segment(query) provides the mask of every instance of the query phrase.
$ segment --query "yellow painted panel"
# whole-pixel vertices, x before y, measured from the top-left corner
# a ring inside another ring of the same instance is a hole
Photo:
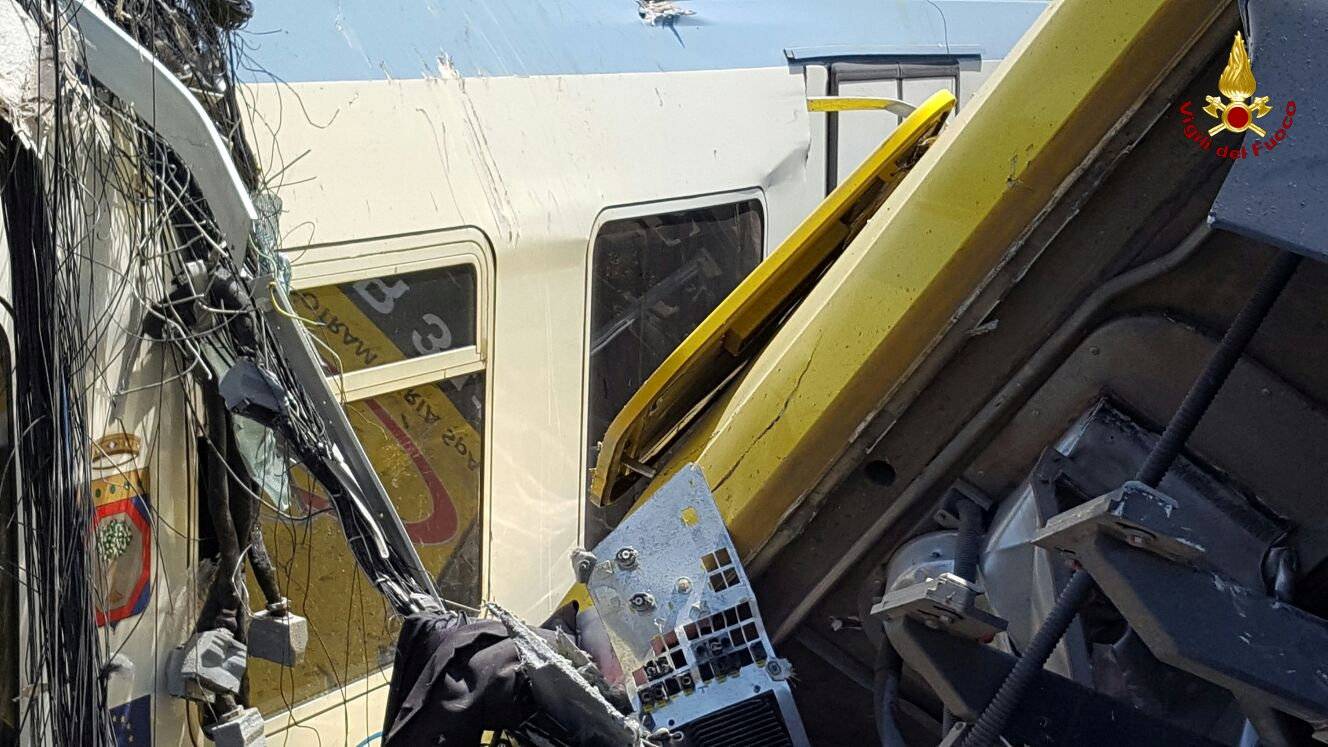
[[[785,514],[814,487],[867,419],[951,322],[952,316],[1114,125],[1148,92],[1225,6],[1208,0],[1065,0],[1050,7],[982,93],[913,170],[711,412],[696,426],[654,484],[666,479],[684,461],[696,461],[708,477],[737,546],[749,556],[771,537]]]
[[[755,344],[809,287],[817,274],[860,228],[866,215],[897,186],[920,155],[919,143],[934,135],[956,103],[949,91],[939,91],[926,100],[765,259],[722,301],[642,385],[608,427],[591,480],[590,494],[601,505],[613,502],[621,478],[626,477],[623,461],[648,462],[686,421],[688,414],[758,350]]]

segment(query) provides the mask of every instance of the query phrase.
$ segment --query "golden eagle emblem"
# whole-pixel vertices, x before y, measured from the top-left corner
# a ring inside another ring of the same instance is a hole
[[[1255,94],[1256,83],[1248,53],[1242,34],[1238,31],[1235,36],[1227,64],[1219,80],[1219,91],[1231,101],[1225,103],[1222,98],[1210,95],[1205,98],[1208,104],[1203,111],[1219,120],[1219,124],[1209,129],[1209,136],[1225,130],[1237,133],[1249,130],[1261,137],[1266,135],[1266,131],[1254,123],[1254,119],[1264,116],[1270,112],[1269,97],[1265,96],[1255,98],[1247,104],[1246,100]]]

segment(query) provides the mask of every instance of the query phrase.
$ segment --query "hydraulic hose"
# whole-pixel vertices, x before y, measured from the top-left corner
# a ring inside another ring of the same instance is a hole
[[[976,583],[978,579],[978,569],[982,539],[984,532],[982,507],[967,498],[961,498],[955,503],[959,520],[953,573],[969,583]],[[942,712],[941,733],[942,739],[951,732],[955,719],[950,710],[943,706]]]
[[[902,659],[890,642],[888,636],[882,636],[875,662],[873,676],[873,691],[875,710],[875,721],[881,747],[908,747],[899,729],[895,715],[903,664]]]
[[[219,395],[212,391],[206,395],[207,437],[210,444],[206,449],[207,503],[219,549],[219,563],[202,613],[195,628],[200,631],[218,627],[228,628],[242,641],[241,602],[236,581],[242,556],[240,542],[231,508],[230,481],[226,478],[228,414]]]
[[[983,509],[977,504],[966,498],[960,498],[955,505],[959,516],[959,523],[954,566],[954,574],[971,583],[975,583],[977,580],[980,545],[983,534]]]
[[[1055,605],[1034,636],[1029,646],[1016,663],[982,713],[964,742],[964,747],[986,747],[995,743],[1025,694],[1083,604],[1088,598],[1094,586],[1092,578],[1081,570],[1076,570],[1058,597]]]
[[[1300,264],[1301,256],[1282,251],[1265,272],[1253,294],[1234,320],[1198,378],[1194,383],[1136,476],[1137,480],[1155,488],[1170,468],[1231,372],[1258,328]],[[1027,649],[1007,676],[964,741],[964,747],[988,747],[994,744],[1039,672],[1094,588],[1092,578],[1083,569],[1076,569]]]

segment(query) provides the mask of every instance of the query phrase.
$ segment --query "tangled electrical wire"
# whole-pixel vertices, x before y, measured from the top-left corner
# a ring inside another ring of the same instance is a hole
[[[284,313],[283,263],[273,240],[228,247],[189,169],[152,128],[151,114],[134,110],[102,88],[84,66],[68,21],[67,0],[24,0],[20,6],[33,19],[54,64],[53,90],[41,92],[49,104],[36,147],[0,118],[0,157],[6,237],[12,255],[14,302],[16,464],[24,624],[24,682],[38,684],[42,693],[23,698],[20,731],[31,731],[56,744],[112,744],[106,692],[112,653],[94,623],[96,570],[89,445],[96,431],[89,410],[92,391],[112,394],[112,408],[130,392],[123,377],[112,382],[106,360],[133,361],[141,344],[167,343],[179,353],[179,373],[152,386],[174,383],[201,393],[202,408],[188,410],[205,459],[203,488],[219,546],[219,567],[195,629],[226,627],[242,637],[246,612],[239,571],[246,556],[269,605],[284,603],[256,521],[259,489],[236,445],[232,420],[239,414],[261,421],[324,488],[359,565],[394,608],[404,613],[429,606],[435,592],[409,545],[391,542],[382,520],[361,501],[367,487],[347,465],[345,431],[329,427],[324,381],[315,382],[291,358],[298,355],[254,294]],[[250,195],[263,192],[262,179],[244,133],[233,73],[235,49],[232,32],[252,13],[247,0],[98,0],[101,9],[189,87],[219,131]],[[128,248],[109,261],[104,253],[107,232]],[[122,351],[104,349],[111,338],[124,340]],[[233,401],[238,386],[244,406]]]

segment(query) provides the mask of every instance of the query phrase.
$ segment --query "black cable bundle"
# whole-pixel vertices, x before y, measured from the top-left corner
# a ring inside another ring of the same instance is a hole
[[[323,487],[338,516],[352,553],[369,579],[399,613],[414,612],[421,600],[433,597],[433,591],[411,548],[403,548],[401,542],[383,544],[382,520],[364,508],[357,495],[367,487],[358,485],[334,447],[338,442],[316,405],[308,384],[292,371],[283,348],[248,294],[251,281],[263,274],[251,244],[243,266],[235,264],[230,251],[221,251],[209,211],[186,168],[151,132],[144,132],[140,151],[151,165],[151,180],[170,198],[162,208],[182,250],[168,253],[164,258],[171,277],[187,277],[189,260],[203,260],[208,280],[189,294],[202,293],[218,321],[201,331],[185,313],[189,304],[161,303],[156,309],[177,333],[169,340],[205,348],[220,365],[219,375],[240,361],[249,361],[281,388],[285,399],[283,412],[265,422]],[[233,71],[236,52],[230,31],[247,12],[247,3],[237,0],[101,0],[101,5],[124,28],[193,88],[208,93],[198,98],[230,146],[230,154],[246,187],[252,192],[259,189],[260,179],[255,159],[245,139]],[[247,548],[264,593],[276,587],[262,543],[254,543]],[[252,483],[239,459],[233,459],[227,468]],[[215,443],[210,448],[226,450]]]
[[[20,143],[8,124],[0,120],[4,167],[3,208],[13,270],[15,349],[15,423],[17,432],[18,494],[24,562],[27,662],[26,681],[42,683],[41,696],[29,699],[19,728],[59,745],[97,745],[113,743],[101,665],[103,657],[94,622],[91,549],[92,503],[89,493],[90,467],[83,395],[86,342],[80,317],[78,262],[58,249],[72,237],[59,235],[70,226],[61,212],[68,209],[62,196],[71,184],[46,184],[41,161]],[[50,157],[57,183],[70,174],[58,105]]]

